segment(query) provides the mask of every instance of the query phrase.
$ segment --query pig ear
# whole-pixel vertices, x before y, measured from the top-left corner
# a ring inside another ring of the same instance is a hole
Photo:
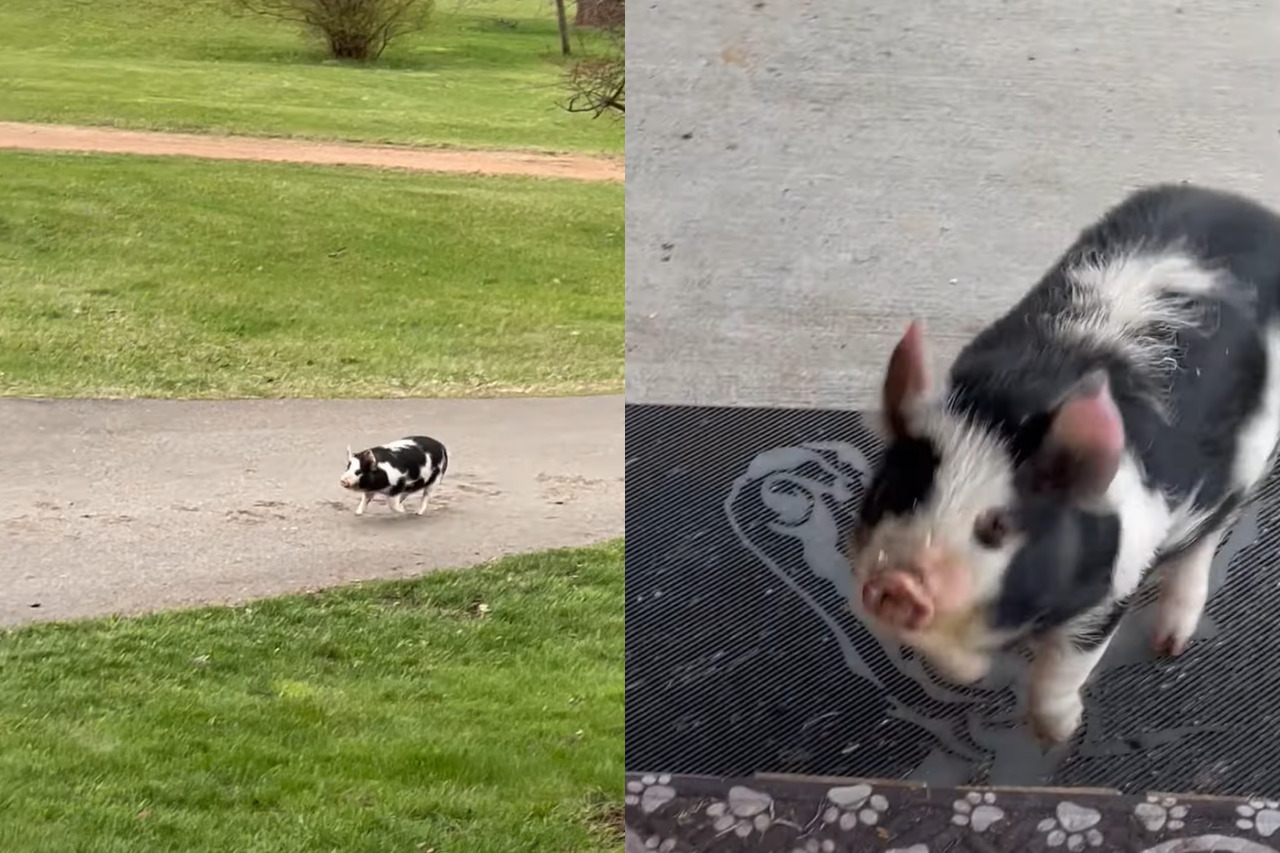
[[[351,459],[354,455],[352,452],[350,445],[348,444],[346,447],[347,457]]]
[[[1106,371],[1098,370],[1088,375],[1077,384],[1052,414],[1046,436],[1034,462],[1036,481],[1039,486],[1063,492],[1074,498],[1088,500],[1100,497],[1108,489],[1118,470],[1125,448],[1124,423],[1111,393]]]
[[[922,326],[918,320],[912,320],[893,352],[889,363],[883,388],[882,406],[887,427],[891,436],[900,437],[906,433],[905,411],[928,392],[931,384]]]

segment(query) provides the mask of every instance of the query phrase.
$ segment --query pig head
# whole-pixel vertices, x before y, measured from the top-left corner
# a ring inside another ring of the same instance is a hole
[[[1094,371],[1072,384],[1047,407],[1012,424],[975,421],[947,390],[934,388],[920,323],[912,322],[893,351],[883,385],[883,427],[887,444],[883,461],[867,491],[854,535],[855,610],[861,610],[871,627],[921,651],[944,676],[964,684],[980,680],[990,668],[992,654],[1004,645],[1075,615],[1106,597],[1115,537],[1100,534],[1095,507],[1113,481],[1125,451],[1124,427],[1104,371]],[[1019,453],[1010,437],[1020,430],[1031,450]]]

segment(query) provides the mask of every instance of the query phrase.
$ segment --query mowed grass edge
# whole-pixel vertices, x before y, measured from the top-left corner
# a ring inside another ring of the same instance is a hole
[[[0,185],[7,202],[0,214],[0,394],[93,397],[350,397],[543,395],[618,392],[624,377],[623,186],[570,181],[421,174],[366,169],[122,156],[0,152]]]
[[[624,747],[624,542],[508,558],[482,567],[255,602],[251,605],[27,627],[0,633],[0,847],[25,853],[133,853],[137,851],[276,853],[295,851],[490,853],[601,851],[620,848],[617,820]]]
[[[522,148],[621,154],[625,135],[622,121],[566,113],[565,59],[560,57],[553,5],[529,0],[438,0],[431,26],[392,45],[381,60],[367,67],[328,61],[318,41],[304,37],[294,25],[266,18],[234,14],[233,0],[0,0],[0,120],[113,126],[121,128],[296,137],[472,148]],[[574,35],[575,56],[602,48],[602,40],[589,30]]]

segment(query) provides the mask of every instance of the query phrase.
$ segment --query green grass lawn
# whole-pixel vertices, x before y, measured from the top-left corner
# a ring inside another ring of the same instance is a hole
[[[621,392],[624,377],[623,188],[620,184],[399,173],[364,169],[149,158],[0,152],[0,395],[183,397],[480,396]]]
[[[624,544],[617,543],[510,558],[481,568],[221,608],[23,628],[0,635],[0,849],[24,853],[287,852],[294,851],[485,853],[620,850],[619,819],[624,746]]]
[[[350,67],[326,61],[319,47],[306,41],[292,25],[268,19],[233,17],[229,0],[0,0],[0,120],[92,124],[133,128],[225,132],[474,147],[621,152],[624,139],[622,122],[566,113],[556,105],[564,96],[554,14],[546,0],[490,0],[458,6],[455,0],[438,0],[434,25],[391,46],[375,67]]]

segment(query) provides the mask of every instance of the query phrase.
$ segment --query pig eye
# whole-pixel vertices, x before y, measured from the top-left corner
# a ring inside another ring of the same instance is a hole
[[[999,509],[992,509],[984,512],[976,519],[974,529],[974,537],[979,544],[986,548],[995,549],[1002,546],[1010,531],[1011,527],[1009,516],[1005,510]]]

